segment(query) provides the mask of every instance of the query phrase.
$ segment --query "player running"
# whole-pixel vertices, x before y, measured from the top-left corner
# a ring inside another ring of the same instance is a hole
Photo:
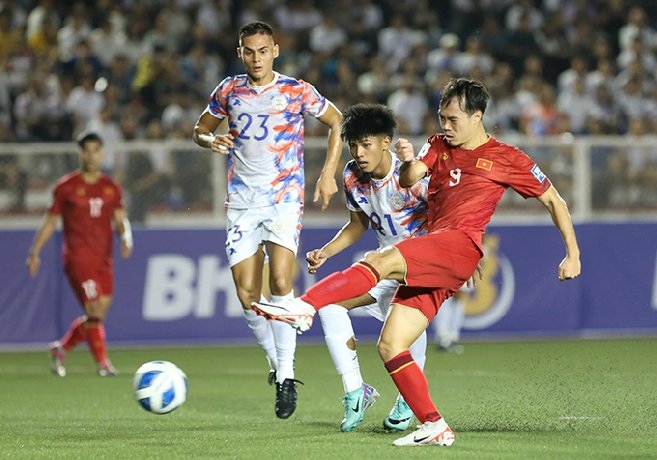
[[[334,273],[311,287],[303,296],[281,305],[259,303],[255,306],[261,313],[288,323],[303,331],[311,326],[314,313],[326,305],[365,294],[382,279],[396,280],[401,283],[387,317],[377,347],[385,366],[398,389],[422,425],[417,431],[393,441],[395,446],[452,445],[456,437],[430,398],[426,377],[409,352],[409,346],[424,332],[443,302],[461,287],[474,272],[483,254],[482,239],[485,229],[505,190],[510,186],[525,198],[534,197],[545,205],[564,241],[566,253],[556,272],[560,281],[576,278],[581,272],[580,254],[568,207],[555,188],[533,160],[519,149],[498,141],[486,133],[482,120],[489,97],[487,89],[479,82],[464,78],[452,80],[442,89],[439,115],[443,133],[432,136],[415,159],[412,145],[401,138],[396,144],[396,153],[403,163],[400,169],[400,185],[410,187],[429,175],[429,234],[403,240],[382,250],[368,253],[363,260],[343,271]]]
[[[77,140],[79,148],[80,170],[69,174],[58,180],[53,191],[53,202],[36,234],[27,259],[27,266],[31,277],[37,276],[41,263],[40,251],[53,234],[61,215],[63,226],[63,253],[64,269],[71,286],[84,309],[84,315],[75,319],[61,339],[50,344],[51,370],[57,376],[63,377],[67,374],[64,362],[66,353],[86,339],[97,366],[97,374],[103,377],[118,374],[107,356],[104,320],[111,304],[113,292],[113,248],[112,222],[121,240],[121,254],[124,259],[132,254],[133,240],[130,224],[126,216],[122,200],[122,190],[112,179],[100,172],[103,151],[102,140],[96,133],[81,133]]]
[[[326,208],[332,195],[337,192],[335,173],[342,148],[339,129],[342,117],[339,111],[310,84],[273,71],[273,63],[280,50],[274,41],[272,28],[263,22],[254,22],[240,28],[237,52],[246,69],[246,74],[227,77],[212,92],[209,103],[195,126],[193,139],[199,145],[228,155],[227,235],[226,252],[239,299],[244,310],[244,315],[259,344],[266,354],[270,365],[270,383],[276,379],[275,416],[284,419],[290,417],[296,408],[297,395],[294,376],[295,331],[285,324],[267,321],[251,310],[251,303],[261,298],[263,264],[269,257],[269,282],[272,302],[282,302],[293,298],[292,283],[304,203],[304,115],[312,115],[329,127],[327,157],[315,191],[314,200],[323,199],[322,209]],[[228,120],[229,134],[213,134],[224,118]]]

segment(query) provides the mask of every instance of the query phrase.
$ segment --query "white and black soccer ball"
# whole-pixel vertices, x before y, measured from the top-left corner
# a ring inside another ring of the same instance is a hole
[[[188,383],[186,374],[173,363],[166,361],[152,361],[144,364],[136,371],[133,381],[133,388],[135,396],[141,406],[146,410],[152,413],[159,414],[166,414],[171,412],[182,405],[186,400],[188,388]]]

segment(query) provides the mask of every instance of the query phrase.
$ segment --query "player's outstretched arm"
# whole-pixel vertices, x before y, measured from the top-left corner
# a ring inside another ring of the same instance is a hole
[[[558,272],[558,276],[561,281],[575,278],[580,275],[581,270],[580,253],[571,217],[566,203],[553,185],[539,197],[539,201],[545,205],[549,212],[553,221],[560,232],[564,241],[566,250],[566,256],[559,265]]]
[[[321,248],[306,253],[306,259],[308,266],[308,272],[312,274],[316,273],[317,269],[323,265],[326,260],[352,245],[359,240],[369,227],[369,220],[364,212],[360,212],[350,211],[350,220],[336,234],[330,241]]]
[[[194,128],[193,137],[193,141],[198,145],[202,147],[209,148],[214,152],[223,154],[227,154],[229,149],[233,147],[233,135],[229,133],[216,135],[214,133],[220,125],[227,128],[227,123],[226,119],[220,119],[214,116],[206,109],[199,118]]]
[[[400,167],[399,184],[403,187],[411,187],[420,180],[425,177],[428,171],[427,167],[423,162],[415,160],[414,149],[411,143],[406,138],[400,138],[395,144],[395,152],[402,163]]]
[[[121,241],[121,254],[123,258],[127,258],[131,256],[134,247],[132,230],[130,222],[127,217],[124,209],[115,209],[113,217],[116,232]]]
[[[59,215],[47,213],[44,217],[42,222],[35,236],[34,241],[29,251],[26,263],[30,276],[33,277],[38,273],[41,263],[40,256],[40,252],[42,248],[52,236],[57,226]]]
[[[342,118],[341,112],[329,100],[327,109],[318,119],[329,127],[327,156],[319,178],[317,182],[313,198],[313,203],[321,199],[322,203],[321,209],[324,210],[328,207],[331,198],[338,190],[335,178],[335,174],[342,150],[341,128]]]

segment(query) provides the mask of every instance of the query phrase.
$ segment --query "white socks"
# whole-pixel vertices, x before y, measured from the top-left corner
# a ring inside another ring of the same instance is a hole
[[[345,393],[361,388],[363,383],[356,351],[349,348],[347,343],[354,335],[352,324],[346,309],[337,305],[329,305],[322,308],[318,311],[324,332],[325,336],[325,340],[330,354],[338,372],[342,379]]]
[[[436,339],[440,346],[446,347],[459,341],[461,329],[463,325],[465,314],[462,302],[457,300],[452,297],[444,302],[440,309],[435,319],[433,324],[435,331]]]
[[[275,341],[270,322],[263,317],[257,315],[255,311],[251,310],[243,310],[243,313],[249,327],[252,331],[258,344],[265,352],[271,370],[278,370],[278,366],[277,351],[275,345]],[[268,301],[263,297],[261,297],[261,301]]]
[[[273,320],[268,322],[270,323],[274,338],[276,353],[278,359],[277,376],[277,382],[281,383],[286,379],[294,379],[294,357],[296,346],[297,335],[296,330],[289,325],[279,321]],[[281,296],[271,295],[271,302],[275,304],[282,304],[295,298],[292,291],[286,295]]]

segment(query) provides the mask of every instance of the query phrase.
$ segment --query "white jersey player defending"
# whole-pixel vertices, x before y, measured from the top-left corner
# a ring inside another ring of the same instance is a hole
[[[346,166],[344,172],[344,185],[350,217],[349,221],[323,248],[307,252],[308,270],[313,274],[329,258],[355,243],[371,226],[376,233],[380,249],[401,240],[427,232],[427,196],[428,178],[424,178],[411,188],[401,188],[398,178],[400,162],[394,153],[389,150],[396,125],[392,111],[383,105],[357,104],[345,110],[341,133],[344,141],[348,143],[350,153],[353,158]],[[345,394],[344,401],[344,417],[340,427],[341,431],[351,431],[363,421],[364,414],[378,395],[373,387],[363,382],[357,357],[354,332],[346,309],[366,306],[371,315],[383,322],[398,285],[397,281],[383,280],[365,295],[342,303],[325,307],[319,311],[327,345],[338,372],[342,377]],[[384,421],[384,427],[397,431],[404,431],[411,425],[413,413],[400,395],[388,417]],[[426,335],[424,332],[411,347],[411,353],[419,366],[423,367],[426,357]]]
[[[324,210],[337,188],[335,173],[342,147],[339,130],[342,117],[339,111],[309,83],[273,72],[273,63],[280,50],[274,41],[272,29],[267,23],[253,22],[240,28],[237,52],[246,69],[246,74],[226,78],[214,89],[207,107],[200,117],[194,129],[194,140],[197,144],[228,155],[227,237],[226,250],[238,296],[248,323],[270,363],[270,383],[276,379],[275,416],[285,419],[292,415],[296,407],[296,391],[294,375],[294,356],[296,345],[296,332],[289,325],[264,319],[251,310],[251,303],[260,300],[265,253],[269,258],[269,282],[272,302],[280,302],[293,298],[292,282],[304,203],[304,115],[314,116],[329,127],[328,152],[315,192],[314,201],[322,198]],[[224,118],[228,121],[229,133],[224,135],[213,134]]]

